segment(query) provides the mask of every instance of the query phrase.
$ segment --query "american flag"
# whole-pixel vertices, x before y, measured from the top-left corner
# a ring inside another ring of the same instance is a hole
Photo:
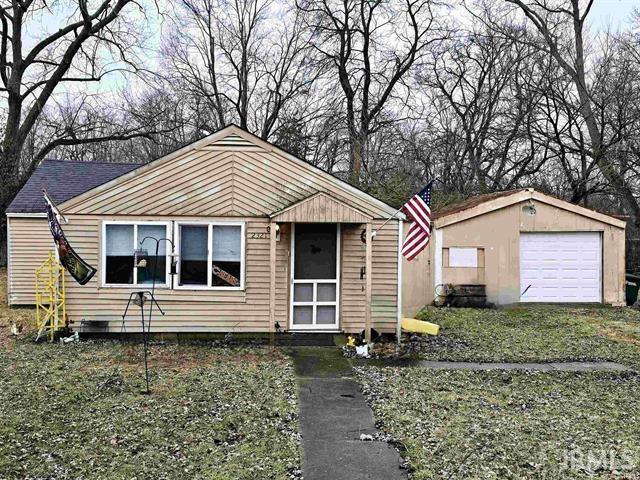
[[[432,223],[430,204],[431,204],[432,188],[433,180],[417,194],[412,197],[408,202],[403,205],[402,210],[412,222],[402,248],[402,254],[410,261],[418,255],[428,245],[431,233]]]

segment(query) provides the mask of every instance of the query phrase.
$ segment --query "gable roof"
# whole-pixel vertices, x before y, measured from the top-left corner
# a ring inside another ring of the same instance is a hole
[[[42,189],[46,189],[49,196],[56,204],[60,204],[97,186],[105,183],[140,166],[140,164],[132,164],[52,160],[47,159],[41,162],[8,207],[5,213],[43,213],[47,210]]]
[[[373,218],[405,218],[392,207],[353,186],[235,125],[231,125],[217,132],[106,183],[98,186],[60,205],[61,212],[72,214],[173,215],[224,216],[269,216],[323,190],[336,199],[362,211]]]
[[[346,223],[366,223],[372,220],[372,217],[344,203],[332,198],[324,192],[318,192],[310,197],[300,201],[282,210],[270,215],[273,221],[292,222],[307,222]]]
[[[435,227],[440,228],[497,210],[518,203],[530,200],[534,200],[608,224],[621,228],[626,228],[626,222],[617,218],[577,205],[537,191],[532,188],[525,188],[481,195],[450,205],[434,213]]]

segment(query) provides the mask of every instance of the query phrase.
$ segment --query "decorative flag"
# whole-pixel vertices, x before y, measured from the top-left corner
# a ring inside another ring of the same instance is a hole
[[[47,213],[49,226],[58,252],[58,257],[61,264],[80,285],[84,285],[96,274],[96,269],[92,267],[82,260],[69,244],[60,225],[59,218],[63,217],[45,192],[44,193],[45,200],[47,204]]]
[[[401,209],[409,218],[412,222],[405,240],[402,247],[402,254],[410,261],[418,255],[428,245],[431,233],[432,224],[431,211],[430,206],[433,180],[428,185],[410,199]]]
[[[231,286],[240,286],[240,282],[239,279],[224,270],[217,265],[213,264],[212,269],[212,273],[222,280],[229,284]]]

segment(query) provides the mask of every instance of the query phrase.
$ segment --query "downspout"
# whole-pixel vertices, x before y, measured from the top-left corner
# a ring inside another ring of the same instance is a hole
[[[435,293],[438,286],[442,284],[442,253],[443,233],[442,229],[439,229],[434,226],[434,230],[433,234],[435,238],[434,251],[434,286],[433,284],[434,292],[434,300],[437,305],[437,299],[438,295]]]
[[[403,281],[402,264],[402,252],[401,254],[403,239],[403,220],[398,218],[398,230],[397,253],[397,319],[396,330],[397,344],[400,345],[401,337],[402,307],[402,285]]]

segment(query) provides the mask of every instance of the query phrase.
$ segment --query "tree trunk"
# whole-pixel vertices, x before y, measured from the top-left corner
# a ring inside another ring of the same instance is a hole
[[[13,145],[8,153],[0,154],[0,178],[2,178],[3,187],[0,191],[0,266],[6,266],[7,254],[7,225],[6,210],[9,205],[23,184],[18,179],[20,154]]]

